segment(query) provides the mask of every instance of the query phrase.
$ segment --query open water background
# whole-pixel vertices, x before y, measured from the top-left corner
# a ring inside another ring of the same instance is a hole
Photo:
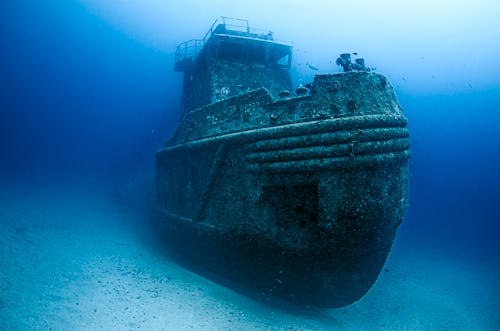
[[[120,6],[100,8],[96,1],[6,1],[0,3],[0,185],[4,197],[36,203],[36,198],[15,192],[73,192],[86,192],[87,198],[106,195],[111,203],[121,203],[147,218],[151,196],[149,188],[154,174],[154,155],[178,124],[182,76],[172,71],[175,45],[189,38],[201,37],[217,14],[233,14],[226,2],[223,13],[212,7],[205,13],[198,7],[192,20],[179,4],[177,12],[165,11],[147,19],[140,10],[134,20],[120,17]],[[410,207],[398,235],[397,250],[406,252],[407,256],[425,256],[430,262],[435,258],[485,267],[490,276],[500,273],[500,103],[499,26],[490,18],[500,11],[494,2],[478,2],[479,8],[466,23],[478,29],[471,31],[466,27],[443,37],[425,40],[425,24],[412,35],[396,36],[386,25],[354,26],[339,25],[334,33],[309,27],[317,27],[314,18],[304,17],[304,22],[289,22],[278,14],[249,12],[247,16],[276,31],[280,28],[283,39],[293,40],[296,52],[294,78],[296,84],[307,81],[315,74],[305,63],[315,63],[323,73],[340,71],[332,62],[340,52],[361,50],[361,54],[393,83],[409,121],[413,155],[410,161]],[[488,327],[499,321],[499,300],[491,299],[484,309],[490,313],[483,320]],[[443,24],[461,24],[454,8],[441,12]],[[381,42],[357,40],[355,36],[377,32]],[[487,289],[492,298],[498,298],[499,288],[497,283]],[[142,30],[133,30],[139,20],[153,22]],[[2,318],[14,319],[13,310],[5,310]],[[332,11],[337,7],[318,1],[318,5]],[[150,27],[163,20],[166,26],[155,30]],[[241,4],[234,15],[246,16]],[[8,302],[5,287],[0,302]],[[131,6],[123,5],[130,16]],[[328,44],[324,52],[319,45]],[[403,38],[408,44],[397,44]]]

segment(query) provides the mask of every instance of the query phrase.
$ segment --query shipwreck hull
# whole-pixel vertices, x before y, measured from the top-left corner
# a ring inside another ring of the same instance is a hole
[[[163,150],[157,153],[157,184],[158,218],[168,242],[199,267],[209,271],[216,278],[270,295],[302,304],[326,307],[338,307],[352,303],[366,293],[375,281],[385,261],[407,206],[408,182],[409,135],[404,117],[391,87],[383,76],[369,72],[316,76],[311,95],[275,101],[264,88],[200,108],[187,114],[178,130]]]

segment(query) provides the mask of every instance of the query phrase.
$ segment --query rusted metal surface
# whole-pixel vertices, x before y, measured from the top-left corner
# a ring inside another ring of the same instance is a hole
[[[307,94],[280,99],[277,91],[289,85],[288,71],[267,60],[257,64],[272,72],[277,69],[284,78],[255,80],[256,89],[236,89],[224,97],[217,96],[219,78],[238,66],[240,74],[257,63],[237,57],[233,59],[206,55],[212,69],[204,83],[216,99],[186,111],[176,132],[156,155],[156,168],[158,219],[163,228],[166,240],[201,270],[206,270],[218,280],[236,287],[251,288],[262,295],[276,297],[307,305],[334,307],[350,304],[365,294],[375,281],[385,261],[408,204],[408,160],[410,156],[407,122],[391,85],[383,75],[370,72],[350,72],[316,76]]]

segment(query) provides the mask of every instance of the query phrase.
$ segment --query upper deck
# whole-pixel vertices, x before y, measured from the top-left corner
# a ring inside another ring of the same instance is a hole
[[[190,72],[194,70],[197,61],[201,53],[212,44],[217,48],[217,54],[224,56],[234,56],[244,59],[257,61],[267,63],[274,63],[284,67],[289,68],[291,63],[291,46],[287,44],[274,41],[272,30],[271,31],[250,27],[248,20],[226,17],[222,17],[214,21],[214,22],[202,39],[192,39],[182,43],[177,46],[175,54],[175,62],[174,71]]]

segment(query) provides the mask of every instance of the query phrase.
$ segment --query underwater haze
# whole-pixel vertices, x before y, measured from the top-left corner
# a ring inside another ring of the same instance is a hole
[[[497,0],[459,1],[269,1],[187,0],[183,1],[8,0],[0,2],[0,330],[86,330],[90,329],[207,330],[496,330],[500,324],[500,146],[500,5]],[[411,140],[409,208],[384,269],[368,294],[352,305],[336,309],[267,305],[206,279],[174,263],[164,251],[160,237],[151,232],[149,223],[154,199],[154,155],[179,125],[183,74],[173,71],[175,46],[188,39],[201,38],[218,16],[247,18],[252,26],[273,30],[275,39],[293,44],[292,78],[294,86],[311,81],[316,74],[342,71],[334,62],[340,53],[355,52],[392,83],[408,120]]]

